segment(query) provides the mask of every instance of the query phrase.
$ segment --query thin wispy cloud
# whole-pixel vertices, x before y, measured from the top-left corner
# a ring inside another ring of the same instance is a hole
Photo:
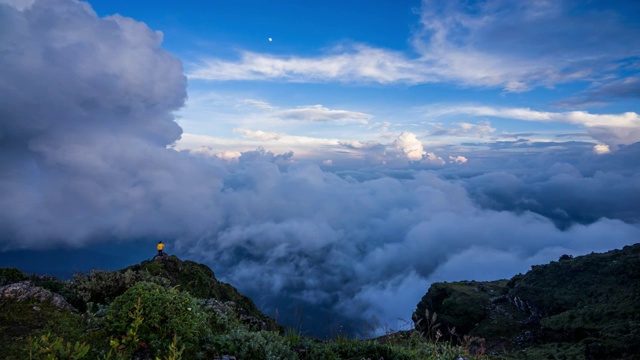
[[[289,56],[243,51],[236,60],[205,58],[190,69],[188,76],[193,79],[213,81],[248,80],[277,80],[295,82],[360,82],[416,84],[440,82],[455,82],[466,86],[499,87],[509,92],[520,92],[541,86],[549,86],[574,81],[607,81],[624,69],[623,60],[640,55],[640,26],[628,20],[623,26],[617,21],[621,15],[605,11],[575,11],[578,4],[571,1],[514,3],[506,1],[481,2],[470,4],[464,1],[441,2],[424,0],[420,12],[420,26],[411,34],[406,34],[413,48],[403,52],[361,44],[339,46],[326,53],[308,57]],[[592,96],[632,93],[636,86],[625,81],[616,81],[598,91],[591,92]],[[601,25],[593,26],[594,21]]]
[[[634,112],[628,112],[621,114],[593,114],[583,111],[553,112],[532,110],[527,108],[500,108],[485,106],[469,106],[461,105],[450,107],[440,107],[436,106],[426,109],[426,116],[436,116],[456,114],[470,115],[476,117],[493,117],[523,121],[564,123],[584,126],[589,134],[595,139],[612,146],[623,144],[630,144],[640,141],[640,116]]]
[[[286,134],[275,133],[271,132],[255,131],[247,129],[242,129],[238,128],[233,131],[239,133],[249,138],[261,140],[278,140],[282,138]]]
[[[368,114],[360,112],[341,110],[333,110],[320,105],[312,105],[310,106],[305,106],[292,109],[282,110],[275,113],[275,116],[285,119],[312,122],[332,122],[343,123],[354,122],[362,125],[366,125],[372,116]]]
[[[364,45],[356,45],[346,50],[341,47],[331,53],[314,57],[280,56],[250,52],[246,51],[241,53],[238,60],[206,59],[200,65],[195,65],[188,74],[189,78],[201,80],[216,81],[245,80],[279,80],[295,82],[366,82],[389,83],[403,82],[408,83],[419,83],[428,81],[428,75],[422,73],[422,69],[414,62],[408,59],[401,53],[383,49],[374,48]]]
[[[436,129],[429,132],[429,136],[441,136],[445,135],[452,136],[472,136],[478,138],[484,137],[493,134],[497,129],[492,127],[489,121],[480,121],[476,123],[461,122],[452,124],[454,126],[445,126],[440,123],[428,123]]]
[[[603,81],[625,70],[623,60],[640,55],[640,28],[631,15],[627,17],[604,10],[582,10],[578,1],[540,1],[522,2],[494,1],[482,2],[452,1],[444,2],[423,0],[420,18],[421,26],[412,37],[412,44],[419,53],[421,62],[444,81],[452,81],[471,86],[482,86],[501,87],[510,92],[521,92],[540,86],[549,86],[578,80],[585,81]]]
[[[579,106],[587,106],[591,105],[598,106],[604,105],[612,101],[620,99],[635,99],[640,98],[640,76],[633,76],[615,80],[605,83],[605,84],[583,92],[573,97],[559,101],[555,104],[562,106],[572,107]]]

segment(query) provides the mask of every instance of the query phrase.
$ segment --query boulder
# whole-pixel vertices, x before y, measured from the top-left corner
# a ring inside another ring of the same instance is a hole
[[[52,305],[60,309],[72,309],[73,307],[60,295],[38,286],[32,285],[30,281],[22,281],[0,287],[0,303],[4,303],[8,300],[23,301],[37,301],[41,303],[48,302]]]

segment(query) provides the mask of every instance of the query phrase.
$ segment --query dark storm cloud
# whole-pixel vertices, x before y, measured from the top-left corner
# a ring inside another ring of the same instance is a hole
[[[303,303],[316,326],[330,316],[355,325],[374,316],[393,327],[397,318],[407,319],[431,281],[469,278],[506,277],[562,255],[610,249],[637,241],[640,234],[637,220],[638,175],[638,145],[622,146],[616,153],[598,157],[575,143],[562,152],[545,152],[538,147],[506,158],[496,156],[495,148],[470,156],[465,166],[438,167],[449,181],[419,162],[394,164],[394,169],[359,169],[332,174],[311,163],[291,163],[291,153],[279,155],[261,150],[243,153],[238,163],[229,164],[165,148],[180,137],[181,129],[174,123],[172,113],[184,103],[186,83],[179,61],[160,48],[161,36],[141,23],[118,16],[99,19],[86,3],[49,0],[36,2],[22,12],[0,4],[0,23],[3,40],[0,44],[0,186],[0,247],[8,249],[69,245],[86,246],[104,239],[132,240],[147,237],[168,239],[168,247],[182,257],[206,262],[223,279],[251,295],[264,309],[292,312],[287,306],[295,302]],[[572,221],[561,229],[552,222],[565,214]]]

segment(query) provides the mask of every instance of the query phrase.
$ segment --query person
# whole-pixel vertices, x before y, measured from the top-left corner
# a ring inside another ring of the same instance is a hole
[[[160,241],[159,241],[157,246],[158,254],[159,256],[163,256],[164,254],[163,255],[164,244]]]

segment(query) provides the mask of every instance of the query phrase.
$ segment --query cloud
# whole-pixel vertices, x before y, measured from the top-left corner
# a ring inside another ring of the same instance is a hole
[[[283,134],[274,133],[270,132],[265,132],[258,130],[259,131],[254,131],[246,129],[234,129],[234,132],[240,133],[246,136],[247,137],[255,139],[268,141],[271,140],[277,140],[282,138]]]
[[[482,207],[500,211],[510,211],[518,213],[525,211],[535,212],[550,219],[561,228],[566,228],[578,223],[583,224],[590,224],[604,218],[621,220],[633,224],[640,224],[640,215],[632,204],[640,198],[640,192],[634,184],[640,180],[635,170],[640,166],[634,157],[638,155],[637,145],[633,149],[621,149],[618,157],[611,153],[605,156],[595,153],[584,153],[577,158],[567,153],[566,157],[573,160],[571,164],[559,161],[563,158],[557,153],[552,154],[555,160],[544,154],[536,156],[519,164],[514,161],[509,165],[514,169],[509,173],[502,171],[492,171],[465,179],[465,186],[476,203]],[[517,173],[537,175],[533,176],[526,175],[517,176]]]
[[[436,130],[431,131],[429,135],[434,136],[441,136],[445,135],[458,136],[471,136],[479,138],[484,137],[493,133],[497,130],[491,126],[490,122],[486,121],[482,121],[475,124],[472,124],[467,122],[463,122],[453,123],[457,127],[451,128],[445,128],[442,124],[432,123],[429,125],[435,126]]]
[[[229,161],[233,161],[237,160],[241,157],[242,153],[235,151],[225,151],[214,155],[217,157],[221,159]]]
[[[422,144],[417,138],[415,134],[408,132],[402,132],[398,137],[394,143],[395,147],[403,151],[406,155],[408,159],[416,161],[417,160],[421,160],[426,153],[423,148]]]
[[[261,148],[274,153],[292,153],[291,161],[308,161],[321,164],[329,157],[336,157],[331,160],[336,169],[345,169],[350,167],[375,166],[383,165],[395,168],[406,167],[412,164],[430,166],[441,166],[447,164],[441,157],[432,152],[427,152],[414,134],[409,132],[398,134],[394,141],[382,143],[374,141],[362,142],[355,140],[348,140],[300,136],[256,130],[235,128],[233,132],[243,134],[242,138],[235,139],[217,138],[199,135],[183,134],[182,139],[171,147],[175,150],[216,157],[222,157],[222,153],[239,154]]]
[[[640,98],[640,76],[636,75],[612,81],[611,81],[593,89],[584,92],[574,97],[558,102],[559,105],[568,106],[602,105],[616,99],[635,99]]]
[[[460,155],[456,156],[449,156],[449,159],[451,163],[462,164],[466,163],[469,160],[465,157]]]
[[[246,99],[240,102],[242,103],[240,104],[244,105],[264,110],[274,110],[278,109],[265,101],[250,99]]]
[[[421,29],[414,34],[413,45],[421,55],[421,61],[430,65],[430,70],[444,79],[474,86],[499,86],[510,92],[521,92],[537,86],[545,86],[582,79],[593,80],[605,74],[623,70],[620,60],[639,55],[637,51],[629,53],[629,42],[637,45],[639,28],[633,19],[639,8],[631,5],[628,13],[620,13],[602,3],[598,4],[601,8],[581,6],[579,2],[568,1],[546,2],[524,2],[490,1],[471,4],[465,1],[452,1],[444,3],[430,0],[424,0],[421,9]],[[578,37],[586,41],[575,42]]]
[[[402,151],[406,157],[408,159],[412,161],[422,161],[442,165],[446,162],[433,153],[427,153],[424,149],[422,143],[417,139],[416,135],[410,132],[402,132],[393,143],[392,146]]]
[[[373,116],[365,113],[342,110],[335,110],[329,109],[321,105],[313,105],[311,106],[307,106],[284,110],[277,112],[276,116],[289,120],[294,120],[312,122],[332,122],[345,123],[354,122],[359,124],[366,125],[368,120]]]
[[[279,57],[274,55],[262,54],[247,51],[241,52],[239,61],[233,61],[218,59],[208,59],[193,68],[188,74],[189,78],[200,80],[217,81],[246,80],[260,80],[279,79],[295,82],[324,82],[328,81],[347,82],[367,82],[390,83],[399,82],[418,83],[427,81],[428,77],[415,63],[406,58],[403,54],[383,49],[378,49],[359,44],[349,48],[341,47],[334,49],[332,53],[314,58],[307,58],[295,56]]]
[[[0,0],[0,4],[5,4],[13,7],[17,9],[18,10],[22,11],[31,7],[35,0]]]
[[[618,76],[623,76],[627,70],[629,59],[640,56],[640,28],[635,20],[639,10],[637,6],[629,5],[622,11],[612,8],[602,1],[592,7],[582,7],[580,3],[571,1],[513,3],[505,1],[491,1],[469,4],[465,0],[443,2],[424,0],[420,9],[420,20],[413,33],[407,35],[412,48],[404,53],[357,43],[336,46],[329,51],[315,56],[288,56],[242,51],[236,61],[210,57],[203,60],[189,71],[189,78],[208,81],[273,80],[295,82],[347,82],[351,83],[414,84],[448,82],[477,87],[499,87],[508,92],[523,92],[535,87],[578,81],[605,83]],[[625,86],[611,84],[620,90]],[[629,93],[623,89],[620,94]],[[608,92],[606,85],[603,91]]]
[[[606,154],[611,152],[610,148],[608,145],[598,144],[599,145],[594,145],[593,149],[596,154]]]
[[[3,70],[0,86],[0,165],[4,170],[0,176],[0,195],[5,206],[0,211],[0,228],[4,234],[1,248],[52,246],[59,244],[80,244],[106,237],[127,238],[143,234],[163,236],[182,232],[181,227],[198,228],[196,218],[168,221],[184,210],[190,197],[211,196],[216,190],[215,169],[206,168],[165,147],[180,138],[181,131],[171,113],[182,105],[186,96],[186,80],[179,61],[161,48],[162,35],[131,19],[117,15],[99,19],[87,3],[54,0],[35,2],[25,11],[0,5],[0,21],[4,28],[0,64]],[[177,183],[194,189],[191,193],[179,191]],[[210,184],[206,188],[195,184],[201,180]]]
[[[486,116],[526,121],[567,123],[584,126],[591,137],[611,146],[615,146],[623,144],[627,145],[640,141],[640,115],[634,112],[627,112],[620,114],[593,114],[583,111],[551,112],[533,110],[526,108],[503,108],[484,106],[467,106],[463,105],[452,107],[433,107],[425,110],[429,116],[439,116],[453,114],[461,114],[475,116]]]
[[[282,171],[274,164],[246,164],[231,175],[218,201],[227,214],[229,222],[209,239],[182,238],[178,244],[181,250],[215,264],[217,271],[232,283],[243,284],[244,289],[272,307],[299,302],[309,309],[334,316],[348,324],[370,321],[374,315],[384,324],[395,326],[398,318],[408,319],[417,299],[424,293],[432,281],[508,277],[527,270],[529,266],[555,259],[564,253],[579,254],[633,243],[640,233],[639,225],[601,218],[585,225],[577,224],[562,230],[546,217],[529,211],[515,212],[477,207],[474,194],[468,193],[465,183],[447,181],[428,171],[414,172],[410,178],[398,179],[385,176],[370,180],[356,181],[323,171],[313,164],[295,164]],[[569,196],[556,201],[556,207],[564,206],[593,180],[599,184],[588,191],[599,192],[610,182],[592,179],[568,178],[564,186],[577,188]],[[513,188],[504,182],[486,181],[497,189],[507,191]],[[625,189],[621,190],[602,195],[620,199]],[[288,303],[279,297],[290,293]],[[550,191],[549,198],[564,190]],[[625,179],[624,184],[631,185],[633,179]],[[316,320],[313,329],[319,330]],[[274,296],[280,299],[276,306]]]

